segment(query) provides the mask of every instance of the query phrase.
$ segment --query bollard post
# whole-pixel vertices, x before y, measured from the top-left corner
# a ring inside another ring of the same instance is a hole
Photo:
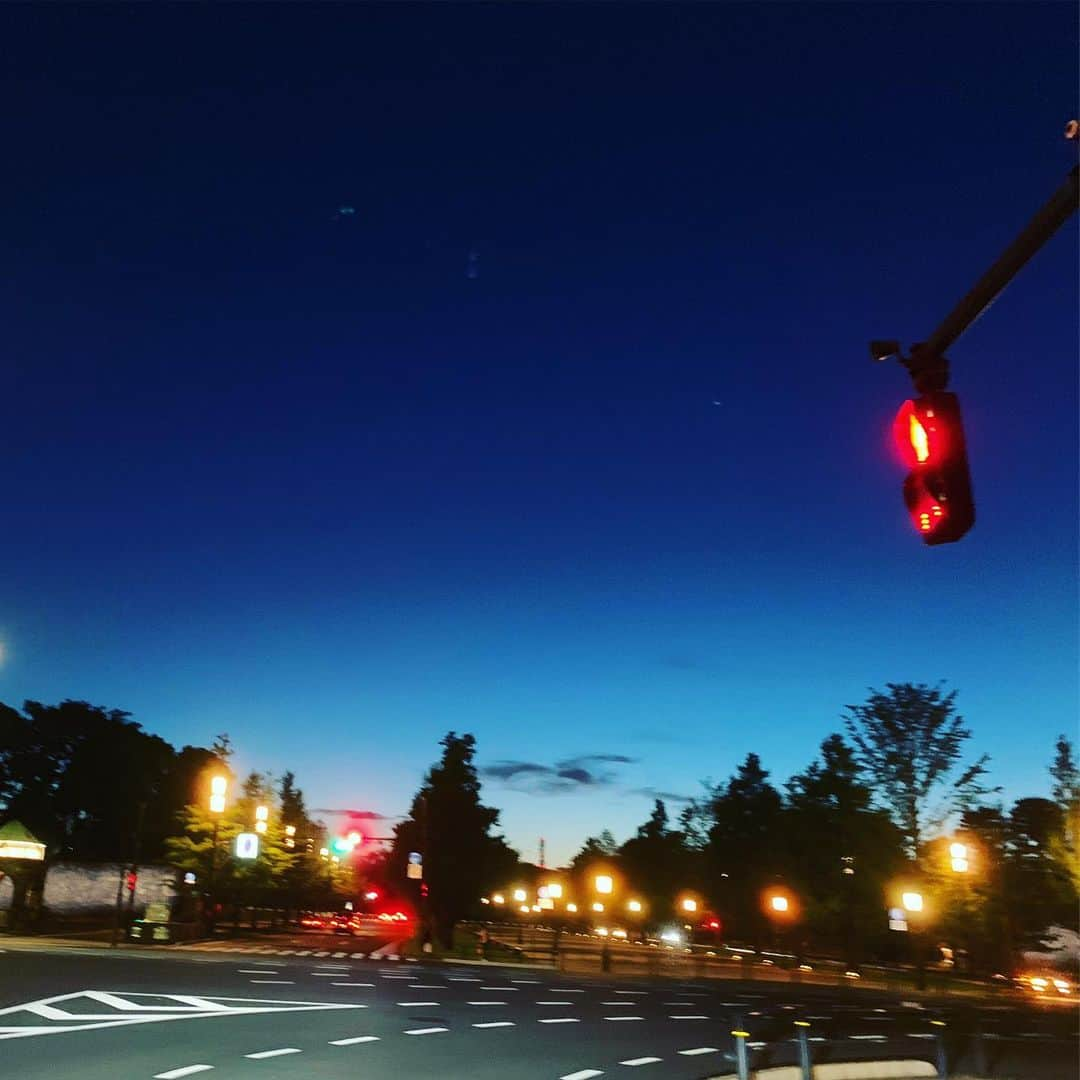
[[[735,1039],[736,1065],[738,1080],[749,1080],[749,1070],[746,1040],[749,1036],[749,1032],[737,1026],[731,1033]]]
[[[936,1051],[937,1049],[937,1060],[936,1064],[938,1077],[942,1080],[948,1076],[947,1067],[947,1060],[945,1042],[945,1030],[946,1024],[944,1020],[930,1020],[931,1025],[937,1028]]]
[[[799,1050],[799,1063],[802,1074],[802,1080],[812,1080],[812,1065],[808,1037],[809,1022],[804,1020],[796,1020],[794,1023],[797,1030],[797,1038]]]

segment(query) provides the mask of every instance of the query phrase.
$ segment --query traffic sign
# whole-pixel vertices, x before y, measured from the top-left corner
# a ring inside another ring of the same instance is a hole
[[[235,848],[235,853],[237,858],[244,859],[254,859],[258,856],[259,848],[259,836],[255,833],[241,833],[236,837]]]

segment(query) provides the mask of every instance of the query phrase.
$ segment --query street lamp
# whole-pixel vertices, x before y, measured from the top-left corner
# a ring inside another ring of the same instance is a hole
[[[577,913],[578,909],[577,904],[569,901],[566,905],[566,911],[572,914]]]
[[[628,911],[635,913],[640,913],[643,909],[641,901],[634,899],[628,900],[627,907]]]
[[[680,907],[683,912],[688,914],[692,914],[696,912],[698,908],[698,904],[695,898],[685,897],[680,902]]]
[[[771,896],[770,903],[771,909],[775,912],[779,914],[787,913],[789,909],[789,902],[786,896],[780,894]]]
[[[513,898],[515,902],[521,903],[527,900],[527,893],[525,889],[521,888],[516,888],[513,892]]]
[[[209,808],[212,813],[219,814],[224,812],[225,808],[225,799],[227,787],[227,780],[226,776],[216,775],[211,778],[211,793],[209,801]]]
[[[263,834],[267,831],[268,809],[265,805],[260,805],[255,808],[255,832]]]
[[[592,910],[597,913],[603,913],[605,909],[602,902],[597,901],[592,903]]]
[[[901,897],[902,904],[905,910],[910,913],[922,913],[924,906],[924,902],[922,894],[916,891],[904,891]]]
[[[952,871],[958,873],[967,873],[970,867],[967,845],[961,842],[954,842],[950,844],[949,851]]]
[[[612,877],[607,874],[597,874],[594,880],[594,885],[595,891],[599,894],[612,894],[614,886]]]
[[[213,899],[216,871],[216,855],[218,844],[220,818],[225,810],[227,786],[227,778],[223,775],[215,775],[211,777],[210,786],[209,810],[213,816],[213,827],[209,870],[207,884],[207,892],[213,905]],[[213,910],[211,907],[210,928],[213,929]]]

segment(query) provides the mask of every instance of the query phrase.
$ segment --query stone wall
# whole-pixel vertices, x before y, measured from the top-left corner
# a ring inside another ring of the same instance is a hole
[[[64,917],[88,916],[115,908],[118,881],[126,866],[119,863],[103,863],[91,864],[56,862],[47,868],[44,892],[44,904],[49,914]],[[134,900],[135,914],[142,915],[148,903],[172,900],[175,895],[176,870],[168,865],[152,865],[139,868]],[[6,909],[11,903],[11,884],[0,880],[0,910]],[[127,892],[125,887],[123,904],[127,905]]]

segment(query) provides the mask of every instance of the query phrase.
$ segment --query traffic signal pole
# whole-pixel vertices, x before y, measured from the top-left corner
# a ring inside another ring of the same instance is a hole
[[[871,341],[871,354],[876,361],[897,357],[908,370],[919,394],[945,389],[948,379],[948,362],[944,353],[987,310],[1027,263],[1074,213],[1080,202],[1080,183],[1078,167],[1074,167],[1059,187],[1024,228],[949,313],[926,341],[912,346],[911,356],[904,357],[898,341]],[[1075,129],[1071,124],[1066,137],[1076,140]]]

